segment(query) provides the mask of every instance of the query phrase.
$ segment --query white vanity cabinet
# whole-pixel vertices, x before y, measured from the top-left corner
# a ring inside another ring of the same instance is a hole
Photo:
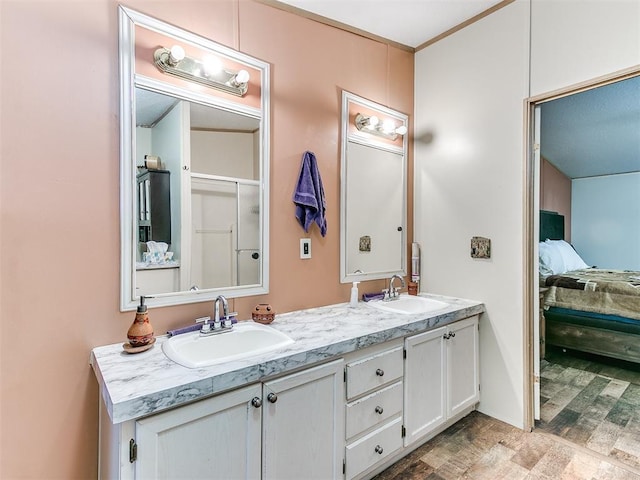
[[[401,338],[377,347],[370,348],[347,360],[345,371],[346,393],[345,423],[346,421],[345,479],[361,478],[366,473],[392,455],[402,449],[403,346]]]
[[[135,480],[189,478],[264,480],[302,479],[309,480],[361,480],[371,478],[473,410],[479,400],[478,330],[479,318],[474,312],[459,320],[425,331],[433,323],[421,321],[418,327],[401,324],[393,339],[371,338],[369,346],[326,359],[326,344],[311,365],[297,363],[302,357],[293,357],[273,366],[272,374],[250,384],[143,417],[112,424],[106,412],[108,403],[100,402],[100,479]],[[107,359],[112,362],[115,355],[122,355],[118,345],[112,345]],[[153,395],[146,402],[160,402],[174,397]],[[177,363],[171,377],[183,373]],[[241,378],[239,369],[231,370],[234,378]],[[151,349],[148,357],[165,354]],[[278,377],[279,367],[288,370]],[[143,357],[125,357],[131,362]],[[186,382],[182,390],[190,391]]]
[[[134,463],[135,479],[254,479],[260,477],[261,431],[261,421],[262,411],[260,407],[262,395],[260,383],[249,386],[142,419],[135,422],[135,441],[137,445],[137,459]]]
[[[285,479],[326,480],[342,478],[342,451],[344,443],[344,420],[343,416],[344,398],[343,361],[341,359],[264,383],[263,388],[263,408],[262,479],[285,480]]]
[[[218,479],[222,480],[243,479],[342,479],[344,435],[344,396],[343,363],[340,359],[266,382],[254,384],[141,419],[109,426],[107,418],[102,420],[100,479],[119,479]]]
[[[445,326],[409,337],[405,341],[406,354],[405,369],[404,413],[406,433],[404,444],[408,446],[431,433],[457,415],[474,406],[479,400],[479,355],[478,315]]]

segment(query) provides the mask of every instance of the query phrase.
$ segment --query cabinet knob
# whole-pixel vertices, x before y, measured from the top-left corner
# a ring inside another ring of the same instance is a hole
[[[272,392],[267,395],[267,400],[271,403],[276,403],[278,399],[277,395],[274,393]]]
[[[455,332],[451,332],[450,335],[451,337],[455,337],[456,336]]]
[[[382,414],[383,412],[383,407],[379,406],[376,406],[375,408],[375,412],[379,414]]]
[[[376,373],[376,375],[381,377],[384,376],[384,371],[381,369],[377,369],[375,373]]]
[[[374,450],[376,453],[381,454],[383,453],[383,449],[380,445],[376,445],[375,449]]]
[[[262,400],[258,397],[254,397],[251,401],[252,406],[253,406],[256,408],[260,408],[262,405]]]
[[[445,340],[449,338],[449,333],[445,333],[444,335],[443,333],[443,339],[445,339]]]

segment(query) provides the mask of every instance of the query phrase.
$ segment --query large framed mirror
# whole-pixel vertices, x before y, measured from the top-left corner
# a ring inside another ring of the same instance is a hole
[[[121,281],[121,307],[122,311],[134,309],[144,295],[149,306],[162,306],[214,300],[220,294],[230,298],[268,293],[269,279],[268,227],[269,223],[269,64],[120,5],[121,143],[120,147]]]
[[[407,115],[343,90],[342,99],[341,197],[341,232],[340,267],[342,283],[387,278],[395,274],[406,276],[406,256],[407,134],[408,119]]]

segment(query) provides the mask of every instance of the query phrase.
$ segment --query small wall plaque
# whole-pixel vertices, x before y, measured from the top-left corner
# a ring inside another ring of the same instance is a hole
[[[359,251],[362,252],[370,252],[371,250],[371,237],[369,236],[361,236],[359,242]]]
[[[489,238],[474,236],[471,240],[471,258],[491,258],[491,241]]]

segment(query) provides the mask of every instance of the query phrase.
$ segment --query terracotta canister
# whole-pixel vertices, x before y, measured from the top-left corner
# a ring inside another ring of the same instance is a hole
[[[252,313],[252,317],[253,321],[263,324],[268,324],[274,321],[275,316],[275,312],[270,304],[258,304],[254,309]]]

